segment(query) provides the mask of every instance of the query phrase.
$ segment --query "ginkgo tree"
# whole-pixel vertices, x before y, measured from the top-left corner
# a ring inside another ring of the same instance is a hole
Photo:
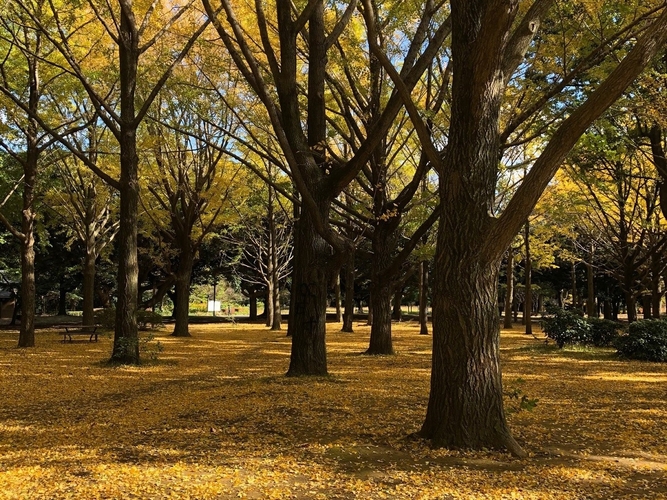
[[[34,24],[35,28],[60,56],[60,61],[50,62],[77,83],[78,88],[86,93],[96,112],[97,119],[111,132],[118,144],[120,173],[118,177],[111,176],[88,159],[86,152],[82,151],[45,118],[24,107],[31,117],[89,168],[120,193],[117,293],[114,347],[111,357],[113,361],[132,364],[139,362],[139,347],[136,316],[138,295],[137,235],[139,199],[139,156],[137,148],[138,132],[150,108],[175,67],[180,63],[208,24],[193,8],[193,1],[166,5],[159,2],[120,0],[117,5],[90,0],[81,4],[64,4],[51,1],[39,4],[54,21],[48,25],[40,20],[34,4],[10,1],[11,5]]]
[[[525,455],[507,427],[502,400],[502,386],[499,359],[499,321],[497,303],[497,277],[502,255],[524,224],[543,191],[581,135],[625,90],[667,42],[667,6],[662,2],[629,12],[618,4],[605,6],[603,17],[586,2],[570,16],[561,17],[552,0],[532,1],[450,1],[452,24],[451,58],[454,62],[448,140],[443,152],[435,145],[408,89],[404,88],[390,59],[370,38],[370,47],[393,77],[430,161],[439,174],[441,211],[435,260],[436,266],[433,295],[433,361],[430,396],[426,417],[419,434],[438,446],[506,448],[517,455]],[[543,145],[502,214],[492,215],[501,150],[510,142],[529,139],[539,121],[546,123],[540,129]],[[574,26],[583,23],[605,23],[602,39],[584,38]],[[557,67],[543,65],[549,48],[563,47],[563,39],[571,41]],[[532,88],[537,80],[541,87],[517,100],[515,88],[525,83]],[[564,92],[575,80],[587,84],[586,93]],[[541,30],[542,20],[550,20],[545,26],[558,29]],[[571,21],[576,21],[566,32],[563,28]]]

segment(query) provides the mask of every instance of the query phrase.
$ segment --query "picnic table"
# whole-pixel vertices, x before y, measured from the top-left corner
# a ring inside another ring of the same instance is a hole
[[[61,330],[61,332],[63,335],[63,343],[68,342],[66,341],[72,342],[72,335],[89,335],[89,342],[95,341],[97,343],[98,339],[97,328],[101,325],[91,325],[69,324],[64,325],[57,325],[56,327]]]

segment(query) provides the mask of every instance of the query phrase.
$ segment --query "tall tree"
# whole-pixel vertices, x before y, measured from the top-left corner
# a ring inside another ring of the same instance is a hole
[[[536,67],[524,58],[553,1],[537,0],[526,10],[520,9],[517,1],[477,1],[451,0],[453,77],[451,114],[447,147],[441,156],[431,140],[426,126],[408,92],[401,93],[424,147],[440,176],[441,215],[436,253],[436,271],[433,296],[434,339],[430,397],[426,417],[420,433],[438,446],[477,448],[486,447],[505,448],[518,455],[524,454],[507,427],[503,405],[499,352],[499,321],[497,303],[497,277],[502,255],[520,229],[567,154],[587,128],[617,99],[667,41],[667,9],[661,3],[655,15],[641,21],[643,32],[630,47],[622,44],[627,54],[609,73],[581,103],[572,102],[570,112],[551,127],[548,138],[504,211],[497,217],[491,216],[500,159],[498,154],[505,142],[529,116],[536,117],[553,96],[558,96],[579,71],[568,71],[573,60],[563,61],[564,69],[554,83],[534,96],[535,101],[517,112],[516,119],[503,120],[506,130],[501,132],[501,111],[514,108],[508,86],[520,65],[523,69],[514,76],[514,84],[531,75],[527,68]],[[391,62],[385,57],[385,65],[391,72]],[[541,49],[548,43],[548,37],[537,47]]]
[[[295,226],[294,273],[292,277],[292,300],[288,330],[293,340],[288,375],[322,375],[327,373],[325,338],[325,321],[328,286],[352,245],[334,231],[330,223],[330,209],[333,201],[365,165],[402,107],[397,94],[387,101],[379,119],[358,146],[353,157],[349,159],[340,158],[330,146],[327,135],[326,78],[328,63],[327,52],[338,40],[355,13],[357,2],[353,0],[341,13],[335,1],[328,5],[335,17],[333,24],[325,21],[325,1],[310,0],[303,9],[294,9],[292,2],[281,0],[276,2],[275,15],[269,23],[262,0],[255,1],[255,13],[244,13],[243,20],[255,20],[254,28],[248,21],[242,25],[229,0],[220,0],[225,16],[218,18],[210,0],[203,0],[206,10],[235,63],[266,109],[273,129],[287,162],[292,179],[301,199],[300,215]],[[422,13],[402,69],[403,84],[411,89],[415,86],[448,32],[448,24],[440,23],[430,32],[436,11],[430,3]],[[306,81],[301,81],[300,63],[308,66]],[[302,102],[299,88],[307,89],[306,98]],[[261,47],[263,54],[256,54],[254,47]],[[257,32],[259,40],[249,40]],[[279,55],[273,48],[279,44]]]
[[[112,133],[118,143],[120,152],[120,176],[116,179],[88,160],[87,156],[41,117],[38,122],[84,163],[109,184],[120,192],[120,218],[115,336],[111,361],[132,364],[139,362],[139,347],[136,316],[138,293],[137,224],[139,198],[137,133],[155,99],[176,65],[180,63],[207,25],[185,15],[192,12],[192,1],[182,4],[161,5],[156,2],[136,7],[131,0],[120,0],[117,5],[89,0],[85,6],[58,5],[53,2],[44,5],[54,20],[55,26],[48,26],[41,22],[32,5],[21,2],[11,2],[30,18],[44,38],[53,45],[65,62],[58,67],[77,80],[88,96],[98,114],[98,118]],[[183,19],[188,28],[196,27],[177,38],[181,48],[176,50],[158,42],[163,40],[166,32],[175,30],[178,21]],[[140,70],[151,65],[158,75],[152,82],[148,79],[139,79]],[[163,17],[167,19],[164,24],[159,24]],[[37,118],[36,114],[31,112],[30,117]]]

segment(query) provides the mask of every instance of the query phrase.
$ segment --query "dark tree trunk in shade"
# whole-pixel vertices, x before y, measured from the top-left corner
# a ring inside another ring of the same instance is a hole
[[[95,323],[94,310],[95,283],[96,267],[96,254],[87,250],[84,258],[83,281],[83,300],[82,323],[84,325],[91,325]]]
[[[399,322],[402,320],[402,311],[401,306],[403,291],[401,290],[396,290],[394,294],[393,300],[392,315],[392,320]]]
[[[62,278],[59,284],[59,288],[58,314],[59,315],[63,316],[67,314],[67,291],[64,284],[64,280]]]
[[[428,335],[427,313],[428,301],[428,268],[426,262],[422,261],[420,264],[419,274],[420,272],[419,297],[419,311],[420,335]]]
[[[393,354],[392,338],[391,333],[391,317],[392,309],[391,305],[392,289],[390,284],[382,282],[373,282],[372,280],[369,313],[370,318],[372,314],[372,320],[371,333],[369,347],[366,352],[368,354]]]
[[[250,295],[249,300],[249,319],[252,320],[256,320],[258,316],[257,305],[257,297],[254,293]]]
[[[654,253],[652,256],[651,267],[652,265],[651,276],[651,286],[652,308],[652,317],[659,320],[661,316],[661,305],[663,292],[662,292],[660,287],[661,283],[660,266],[660,257]],[[667,207],[667,200],[665,200],[666,204]]]
[[[187,247],[181,249],[179,257],[180,259],[175,281],[175,289],[177,300],[174,309],[175,326],[172,335],[178,337],[189,337],[189,311],[190,293],[191,277],[194,260]],[[189,245],[189,240],[185,245]]]
[[[335,305],[336,317],[336,322],[343,322],[343,312],[341,300],[341,286],[340,273],[337,273],[336,280],[334,286]]]
[[[530,226],[528,220],[525,225],[525,230],[524,234],[525,242],[525,293],[524,308],[525,334],[532,335],[532,309],[533,305],[532,290],[532,259],[530,249]]]
[[[652,313],[651,309],[652,305],[652,299],[650,295],[646,294],[642,296],[643,319],[652,319]]]
[[[591,246],[589,253],[589,260],[586,264],[587,278],[587,290],[586,313],[589,318],[598,317],[595,297],[594,276],[594,272],[592,262],[594,250]]]
[[[345,305],[342,332],[353,333],[354,300],[354,287],[355,275],[354,252],[351,252],[345,265]]]
[[[636,298],[633,293],[629,292],[625,292],[625,301],[627,309],[627,316],[628,322],[633,322],[637,320],[636,302]]]
[[[604,319],[608,320],[612,320],[615,318],[614,317],[611,300],[606,299],[603,303],[603,315]]]
[[[514,296],[514,250],[510,247],[507,254],[506,275],[506,289],[504,305],[504,320],[503,327],[510,330],[513,326],[512,321],[512,307]]]

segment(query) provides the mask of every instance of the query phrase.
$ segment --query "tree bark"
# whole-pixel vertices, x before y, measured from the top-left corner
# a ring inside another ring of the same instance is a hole
[[[336,322],[341,323],[343,320],[343,313],[341,301],[341,286],[340,273],[337,273],[336,280],[334,286],[335,302],[336,318]]]
[[[510,330],[513,326],[512,321],[512,307],[514,295],[514,249],[510,247],[507,254],[506,277],[506,287],[504,311],[504,322],[503,327]]]
[[[119,260],[117,286],[116,322],[113,349],[110,361],[125,364],[138,364],[140,360],[137,323],[136,317],[138,293],[138,250],[137,240],[139,191],[138,176],[138,157],[136,147],[136,135],[137,127],[135,111],[135,95],[139,54],[138,35],[131,8],[121,8],[120,17],[119,42],[120,94],[120,135],[119,139],[121,172],[120,177],[120,209]]]
[[[189,249],[189,237],[183,243],[179,256],[179,261],[175,279],[175,291],[177,299],[174,308],[174,313],[175,325],[172,335],[176,337],[190,337],[189,328],[189,318],[190,290],[192,270],[194,263],[194,259]]]
[[[393,354],[392,338],[391,333],[391,314],[392,310],[391,306],[392,290],[391,284],[385,283],[380,279],[375,281],[371,281],[371,293],[370,298],[369,317],[372,313],[372,322],[369,348],[367,349],[366,354],[376,355],[383,354]]]
[[[426,262],[422,261],[420,264],[419,305],[420,335],[428,335],[427,314],[428,282],[428,270]]]
[[[627,316],[628,322],[633,322],[637,320],[636,302],[636,298],[632,292],[627,292],[626,290],[625,294],[625,298],[627,310]]]
[[[397,289],[394,294],[393,300],[392,315],[392,320],[399,322],[402,320],[402,311],[401,306],[402,300],[403,290],[399,290]]]
[[[524,307],[525,335],[532,335],[532,309],[533,305],[532,296],[532,262],[530,250],[530,228],[529,221],[526,221],[525,226],[525,294]]]
[[[354,287],[355,275],[354,252],[351,252],[345,265],[345,307],[343,321],[342,332],[353,333],[354,300]]]
[[[589,254],[589,260],[586,264],[587,276],[587,300],[586,305],[587,315],[589,318],[598,317],[597,310],[595,299],[594,275],[592,262],[593,256],[593,247],[591,247]]]
[[[87,326],[95,324],[94,309],[95,283],[96,267],[96,254],[88,250],[88,242],[86,245],[86,254],[84,258],[83,273],[83,295],[82,318],[82,324]]]
[[[652,310],[651,312],[652,301],[651,296],[647,294],[646,294],[642,296],[642,301],[643,319],[652,319]]]
[[[326,331],[326,315],[327,295],[331,264],[331,248],[315,230],[308,211],[303,210],[295,226],[295,247],[292,284],[292,307],[288,329],[288,333],[292,338],[290,365],[287,374],[289,376],[312,375],[327,375],[327,368],[325,343]],[[324,200],[326,208],[324,212],[328,212],[329,202]]]

